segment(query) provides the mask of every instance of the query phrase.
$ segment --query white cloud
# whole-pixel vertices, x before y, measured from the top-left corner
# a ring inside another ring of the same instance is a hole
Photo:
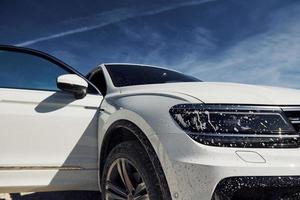
[[[273,13],[270,17],[269,29],[265,32],[248,38],[238,43],[224,52],[208,60],[201,61],[196,60],[185,66],[190,74],[195,74],[199,77],[205,80],[222,81],[230,81],[237,82],[276,85],[300,88],[300,24],[299,20],[300,16],[300,6],[292,6],[283,8]]]
[[[16,44],[16,46],[28,46],[37,43],[50,40],[67,36],[79,33],[81,33],[93,30],[112,24],[125,20],[141,16],[153,15],[172,10],[182,7],[196,5],[208,2],[214,1],[216,0],[182,0],[178,1],[173,1],[172,3],[168,3],[164,5],[158,4],[151,5],[147,7],[127,8],[118,9],[101,13],[91,16],[70,20],[61,24],[67,24],[73,26],[79,24],[81,27],[72,28],[72,29],[64,31],[33,39]],[[86,25],[82,27],[82,23]]]

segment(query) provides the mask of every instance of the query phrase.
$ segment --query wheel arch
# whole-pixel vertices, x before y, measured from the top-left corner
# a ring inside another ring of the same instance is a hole
[[[123,142],[133,140],[138,141],[147,153],[148,158],[149,158],[153,165],[157,174],[159,174],[158,179],[162,188],[168,188],[165,192],[164,196],[167,200],[171,199],[171,196],[169,188],[166,178],[166,176],[161,165],[161,163],[156,153],[154,148],[151,143],[146,134],[136,123],[126,119],[118,119],[111,124],[104,135],[100,149],[99,156],[100,157],[99,164],[99,180],[101,180],[104,165],[107,157],[112,149],[117,145]]]

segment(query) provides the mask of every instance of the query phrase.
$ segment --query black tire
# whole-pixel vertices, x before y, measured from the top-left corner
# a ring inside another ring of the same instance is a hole
[[[144,149],[138,142],[132,141],[127,141],[129,142],[124,142],[116,146],[109,154],[107,158],[103,169],[103,173],[101,181],[102,193],[102,200],[113,200],[118,198],[110,198],[106,195],[110,195],[116,192],[111,190],[112,186],[119,185],[121,188],[123,184],[125,189],[129,187],[124,184],[124,177],[122,182],[121,176],[125,177],[125,175],[121,175],[119,174],[125,174],[122,169],[119,171],[121,164],[118,162],[127,162],[127,164],[131,168],[127,170],[132,172],[131,173],[127,173],[130,180],[131,178],[132,185],[137,186],[139,181],[136,177],[142,177],[139,180],[143,181],[143,185],[145,185],[145,192],[147,192],[148,198],[141,198],[141,200],[163,200],[163,196],[161,191],[161,187],[158,180],[157,175],[147,153]],[[131,200],[140,199],[138,198],[133,198],[133,196]],[[131,199],[127,197],[124,200]],[[140,194],[145,197],[145,194]],[[120,175],[120,178],[116,177]],[[118,175],[113,175],[117,173]],[[110,182],[115,182],[113,184]],[[126,190],[128,194],[128,189]],[[113,167],[117,166],[117,168]],[[137,190],[132,191],[138,191]]]

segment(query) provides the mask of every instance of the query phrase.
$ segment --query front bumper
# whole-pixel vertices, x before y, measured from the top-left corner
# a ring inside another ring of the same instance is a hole
[[[284,200],[285,195],[297,195],[296,193],[300,192],[300,149],[275,149],[229,148],[205,146],[194,141],[185,134],[178,133],[176,134],[159,134],[159,140],[164,148],[164,152],[158,152],[163,165],[167,157],[169,163],[168,167],[165,171],[173,199],[192,200],[210,200],[247,199],[258,200],[269,199],[270,195],[267,197],[255,197],[259,190],[263,194],[275,194],[272,200],[276,200],[277,196]],[[295,200],[299,197],[288,197]],[[245,192],[249,196],[242,196]]]

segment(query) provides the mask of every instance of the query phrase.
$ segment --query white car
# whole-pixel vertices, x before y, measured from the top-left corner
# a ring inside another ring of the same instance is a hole
[[[124,64],[103,64],[94,69],[85,77],[64,63],[46,54],[34,50],[10,46],[0,46],[0,128],[0,192],[58,191],[63,190],[102,190],[103,200],[191,200],[296,199],[300,191],[300,151],[299,147],[300,111],[300,94],[299,90],[241,84],[204,82],[181,73],[151,66]]]

